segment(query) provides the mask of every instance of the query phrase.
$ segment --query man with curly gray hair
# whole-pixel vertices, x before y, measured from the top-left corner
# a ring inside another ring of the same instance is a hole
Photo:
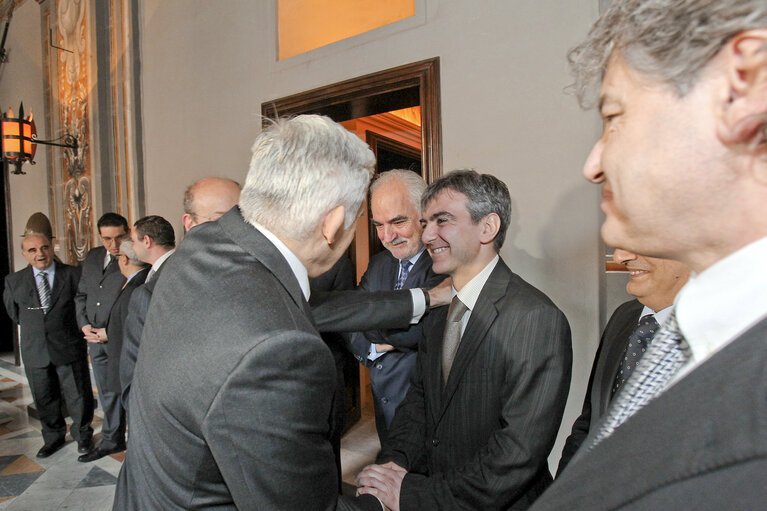
[[[585,178],[602,186],[603,236],[608,244],[687,264],[695,274],[676,296],[676,311],[663,326],[599,424],[562,475],[536,503],[534,510],[575,509],[760,509],[767,500],[767,488],[763,483],[767,469],[767,388],[765,381],[767,324],[766,275],[761,269],[767,257],[767,0],[626,0],[616,1],[594,25],[586,41],[569,53],[576,77],[575,89],[584,105],[593,101],[593,86],[601,84],[597,103],[605,127],[584,167]]]

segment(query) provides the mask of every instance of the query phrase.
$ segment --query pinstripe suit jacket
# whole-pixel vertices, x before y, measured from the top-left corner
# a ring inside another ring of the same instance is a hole
[[[402,511],[432,509],[525,509],[552,482],[546,461],[555,441],[568,393],[572,360],[570,328],[564,314],[542,293],[511,272],[501,259],[489,277],[470,316],[447,383],[443,387],[441,365],[442,338],[448,307],[433,310],[427,317],[409,392],[396,414],[379,462],[393,461],[410,471],[403,480],[400,497]]]

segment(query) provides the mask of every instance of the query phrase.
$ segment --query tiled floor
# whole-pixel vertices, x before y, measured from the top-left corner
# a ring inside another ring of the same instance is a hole
[[[10,362],[13,356],[1,355],[0,360],[0,510],[27,511],[51,511],[66,510],[89,511],[106,511],[111,509],[116,480],[124,454],[111,455],[88,464],[78,462],[76,444],[68,437],[67,445],[49,458],[37,459],[36,454],[43,444],[38,421],[28,416],[27,407],[32,401],[23,370]],[[353,492],[354,477],[362,467],[372,462],[379,448],[373,417],[366,417],[349,430],[342,440],[342,459],[344,492]],[[97,444],[100,438],[101,417],[98,409],[93,424],[96,433],[94,440]]]

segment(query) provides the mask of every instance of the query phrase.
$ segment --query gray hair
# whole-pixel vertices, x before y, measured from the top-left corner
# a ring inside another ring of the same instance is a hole
[[[290,119],[276,120],[257,137],[252,149],[253,155],[239,203],[242,214],[246,221],[262,225],[277,235],[297,240],[307,240],[325,213],[338,206],[345,206],[345,229],[354,223],[374,169],[375,157],[367,145],[355,135],[325,116],[313,115],[301,115]]]
[[[499,231],[494,241],[494,249],[499,252],[505,240],[505,235],[511,220],[511,201],[509,191],[506,185],[496,177],[489,174],[480,174],[472,170],[454,170],[435,181],[428,186],[421,199],[422,209],[425,210],[428,203],[436,198],[442,191],[450,190],[462,193],[467,197],[466,207],[472,220],[475,224],[491,213],[496,213],[499,217],[501,223]]]
[[[384,184],[398,182],[403,184],[407,190],[410,201],[420,216],[422,210],[421,205],[421,196],[426,189],[427,185],[423,178],[418,174],[412,170],[400,169],[394,169],[379,174],[370,187],[370,196],[372,197],[377,188]]]
[[[767,0],[615,0],[591,28],[586,40],[569,52],[568,60],[575,76],[574,91],[582,107],[593,106],[611,56],[618,52],[629,66],[640,73],[671,85],[679,96],[687,94],[695,84],[703,68],[734,35],[749,29],[767,27]]]
[[[122,241],[119,248],[119,254],[127,256],[129,260],[131,265],[141,267],[145,266],[145,263],[138,258],[135,252],[133,245],[133,241],[128,239],[129,240]]]

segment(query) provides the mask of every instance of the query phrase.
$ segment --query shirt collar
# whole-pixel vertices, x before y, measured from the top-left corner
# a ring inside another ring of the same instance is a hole
[[[308,302],[310,295],[310,288],[308,274],[307,270],[295,254],[275,235],[263,226],[255,222],[250,223],[268,239],[283,256],[289,265],[298,283],[305,298]]]
[[[154,262],[152,266],[152,270],[156,273],[160,268],[165,261],[175,252],[175,248],[170,250],[162,255]]]
[[[676,297],[676,315],[680,329],[691,348],[693,363],[698,364],[728,344],[767,315],[764,293],[767,282],[764,269],[764,262],[767,258],[767,237],[750,244],[724,258],[697,275],[692,276]]]
[[[490,275],[500,259],[497,254],[492,260],[459,291],[452,287],[453,297],[457,294],[462,303],[470,310],[473,310],[481,292]]]
[[[37,269],[36,267],[32,266],[33,272],[34,277],[37,278],[37,277],[40,273],[44,272],[46,273],[48,277],[52,277],[55,273],[55,262],[52,262],[49,266],[42,270]]]
[[[418,253],[417,253],[413,256],[407,259],[399,260],[400,264],[404,261],[408,261],[411,263],[411,267],[414,267],[416,263],[419,259],[425,250],[425,246],[422,246]]]
[[[670,316],[675,306],[671,305],[657,312],[646,306],[645,305],[640,316],[639,317],[640,319],[648,315],[652,315],[659,325],[663,325]]]

